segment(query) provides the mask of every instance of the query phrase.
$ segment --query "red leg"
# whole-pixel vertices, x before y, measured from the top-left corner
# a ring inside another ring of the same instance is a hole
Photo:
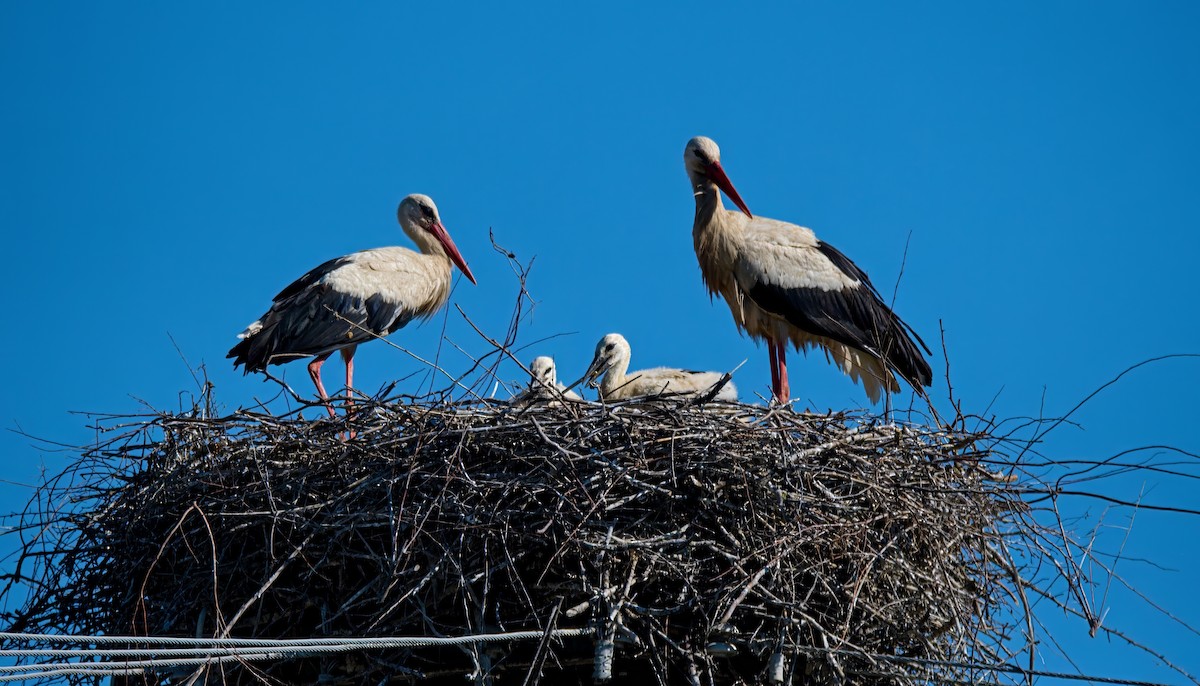
[[[771,378],[771,389],[773,398],[778,399],[779,395],[779,382],[778,369],[777,352],[774,340],[768,337],[767,342],[769,354]]]
[[[336,414],[332,406],[329,402],[329,398],[323,385],[320,372],[321,367],[328,358],[331,353],[327,353],[314,359],[307,367],[309,374],[315,385],[320,398],[324,402],[329,413],[332,418],[336,418]]]
[[[345,363],[346,371],[346,387],[347,409],[347,417],[349,418],[353,413],[354,400],[353,399],[353,358],[356,351],[356,345],[352,345],[341,349],[341,354]],[[348,438],[355,438],[355,432],[353,431],[348,431]]]
[[[778,343],[778,349],[777,353],[778,363],[779,390],[776,398],[783,404],[790,403],[790,391],[787,372],[786,361],[786,341]]]
[[[346,373],[346,393],[348,405],[353,406],[353,358],[356,351],[356,345],[352,345],[345,348],[341,349],[341,354],[345,363]]]

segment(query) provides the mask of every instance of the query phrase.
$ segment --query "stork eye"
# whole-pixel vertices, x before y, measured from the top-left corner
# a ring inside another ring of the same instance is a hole
[[[610,343],[611,344],[606,345],[605,350],[605,352],[610,351],[614,348],[614,344]]]

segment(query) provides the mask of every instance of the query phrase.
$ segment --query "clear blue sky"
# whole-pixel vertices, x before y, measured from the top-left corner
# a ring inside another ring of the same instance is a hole
[[[554,355],[564,376],[579,375],[600,335],[619,330],[632,343],[635,365],[728,369],[749,358],[735,378],[745,397],[770,393],[765,351],[737,334],[723,303],[709,304],[691,248],[692,201],[681,159],[687,138],[704,133],[721,143],[726,170],[755,213],[805,224],[854,259],[890,296],[909,245],[896,310],[936,347],[944,325],[955,390],[966,410],[1000,416],[1059,415],[1135,361],[1169,353],[1200,352],[1196,275],[1200,238],[1200,5],[1193,3],[816,3],[738,7],[730,3],[473,5],[378,3],[127,4],[0,3],[0,206],[9,308],[4,324],[1,426],[66,443],[88,442],[87,418],[72,411],[123,412],[176,407],[195,386],[189,366],[203,365],[229,410],[273,392],[259,377],[234,372],[223,355],[281,287],[324,259],[367,247],[408,243],[393,219],[397,201],[412,191],[430,194],[481,285],[460,281],[451,299],[490,333],[503,334],[516,292],[510,268],[489,246],[487,229],[524,260],[537,256],[529,286],[539,301],[522,339],[568,333],[527,352]],[[1170,445],[1200,453],[1194,407],[1200,360],[1175,360],[1142,368],[1103,393],[1047,438],[1043,451],[1057,457],[1098,459],[1141,445]],[[1140,512],[1126,547],[1119,570],[1134,586],[1194,626],[1200,624],[1200,521]],[[1200,638],[1115,588],[1108,596],[1108,621],[1200,674]],[[1084,672],[1169,681],[1180,679],[1138,654],[1050,616],[1062,644]],[[15,510],[42,469],[58,470],[67,459],[9,430],[0,434],[0,496]],[[799,408],[859,408],[866,396],[816,355],[790,366]],[[417,370],[416,362],[388,346],[372,343],[358,354],[358,386],[368,392]],[[1200,505],[1188,482],[1144,475],[1110,483],[1114,495],[1192,507]],[[1080,530],[1102,523],[1110,550],[1119,544],[1130,515],[1092,502]],[[436,352],[441,319],[392,337],[419,355]],[[452,312],[446,335],[469,352],[488,347]],[[308,391],[303,365],[290,365],[286,379]],[[447,346],[443,363],[465,370],[466,359]],[[941,350],[935,395],[946,409]],[[1047,668],[1069,667],[1045,645]]]

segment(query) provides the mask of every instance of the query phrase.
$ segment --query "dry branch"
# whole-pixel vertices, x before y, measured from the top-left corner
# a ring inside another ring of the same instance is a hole
[[[909,683],[912,679],[1001,680],[977,665],[1002,664],[1022,638],[1024,619],[1012,609],[1024,583],[1007,551],[1031,524],[1020,484],[996,476],[987,434],[965,435],[915,425],[883,424],[863,414],[807,415],[748,405],[657,402],[534,408],[429,402],[411,399],[358,400],[351,441],[341,439],[345,423],[243,412],[217,419],[209,409],[113,422],[115,436],[86,452],[70,476],[43,489],[38,504],[69,494],[67,510],[31,505],[24,530],[41,532],[26,545],[21,580],[35,582],[28,604],[9,618],[16,631],[251,637],[459,635],[481,632],[548,629],[548,616],[562,627],[595,626],[600,643],[613,643],[613,677],[643,672],[664,683],[715,678],[721,683],[744,681]],[[301,682],[372,684],[438,674],[532,683],[538,666],[551,683],[589,683],[595,648],[590,638],[526,645],[376,651],[219,669],[229,683]],[[161,684],[185,677],[156,675]]]

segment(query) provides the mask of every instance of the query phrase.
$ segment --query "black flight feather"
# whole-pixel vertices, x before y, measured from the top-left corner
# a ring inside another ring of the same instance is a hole
[[[776,284],[756,283],[747,291],[750,298],[762,309],[782,317],[794,326],[808,333],[828,338],[881,359],[914,387],[929,386],[932,382],[932,370],[918,348],[918,344],[928,352],[928,348],[915,332],[886,306],[865,273],[847,257],[832,246],[819,241],[817,248],[840,271],[860,282],[859,286],[830,291],[817,288],[791,288]]]

